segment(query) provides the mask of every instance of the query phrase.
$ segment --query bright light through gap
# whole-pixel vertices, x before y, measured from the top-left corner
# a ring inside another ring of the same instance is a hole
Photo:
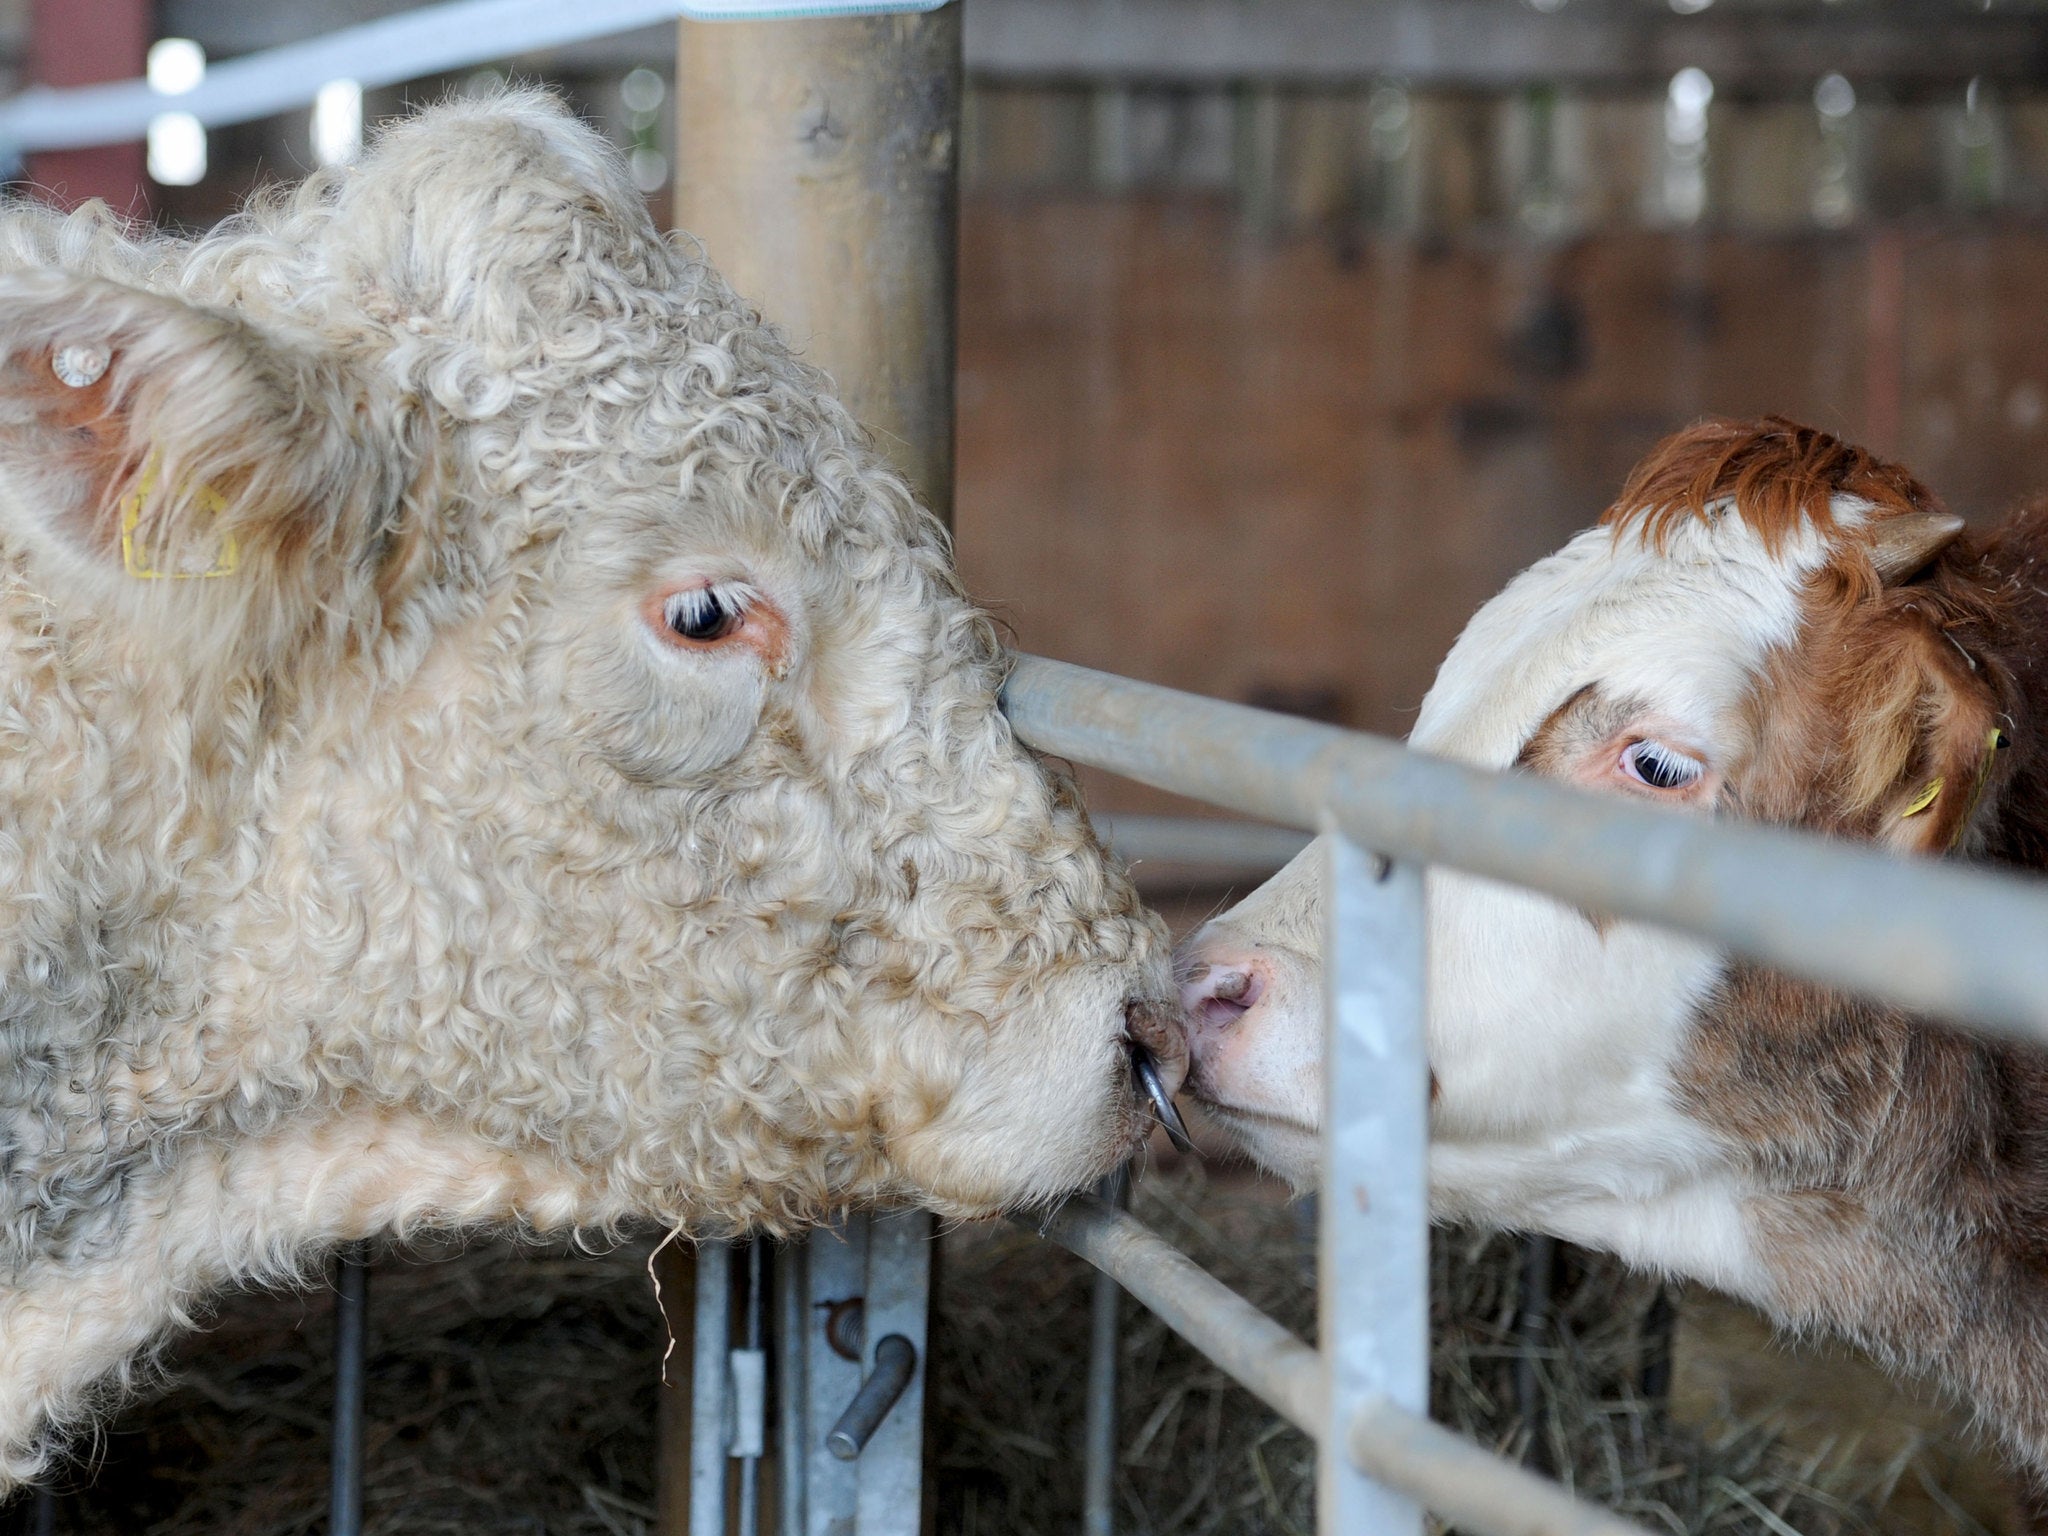
[[[182,38],[164,38],[152,44],[147,53],[146,78],[151,90],[161,95],[177,95],[189,92],[203,81],[206,71],[206,57],[203,47],[193,40]]]
[[[312,147],[317,162],[324,166],[345,164],[355,160],[363,144],[362,89],[357,81],[344,79],[329,82],[321,87],[316,97],[311,122]]]
[[[147,171],[152,180],[165,186],[191,186],[201,181],[206,174],[208,152],[206,131],[195,115],[185,112],[161,113],[151,119],[147,131]]]

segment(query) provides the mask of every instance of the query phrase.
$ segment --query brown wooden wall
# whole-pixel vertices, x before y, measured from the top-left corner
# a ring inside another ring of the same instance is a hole
[[[2029,225],[1893,227],[1784,237],[1614,232],[1568,244],[1377,241],[1327,234],[1254,236],[1223,199],[1072,197],[972,197],[963,235],[958,542],[969,587],[1000,610],[1025,648],[1219,696],[1264,700],[1382,732],[1404,731],[1440,657],[1469,613],[1514,572],[1596,518],[1634,460],[1661,434],[1700,414],[1784,412],[1898,451],[1968,516],[1990,516],[2048,478],[2048,230]],[[1104,805],[1141,803],[1109,788]]]

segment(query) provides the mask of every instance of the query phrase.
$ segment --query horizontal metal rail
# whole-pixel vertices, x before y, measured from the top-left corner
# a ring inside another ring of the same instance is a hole
[[[1037,1228],[1040,1235],[1065,1246],[1115,1280],[1240,1383],[1291,1422],[1313,1434],[1326,1390],[1324,1365],[1317,1352],[1132,1217],[1109,1207],[1092,1194],[1073,1196]]]
[[[1138,875],[1160,870],[1218,878],[1264,878],[1287,864],[1311,839],[1294,829],[1232,819],[1188,816],[1107,813],[1094,816],[1095,826],[1114,851]]]
[[[1806,834],[1643,808],[1516,774],[1492,773],[1425,756],[1386,739],[1193,695],[1040,658],[1019,657],[1003,705],[1020,739],[1040,750],[1240,812],[1308,830],[1331,824],[1371,849],[1538,889],[1588,908],[1695,934],[1789,973],[2036,1043],[2048,1041],[2048,887],[2036,879],[1895,856]]]
[[[1110,1276],[1190,1343],[1295,1425],[1314,1436],[1322,1417],[1327,1385],[1323,1361],[1317,1352],[1136,1220],[1090,1196],[1076,1196],[1038,1229]],[[1643,1528],[1571,1496],[1562,1487],[1495,1456],[1438,1425],[1383,1400],[1369,1403],[1352,1419],[1344,1451],[1362,1471],[1480,1536],[1649,1536]]]

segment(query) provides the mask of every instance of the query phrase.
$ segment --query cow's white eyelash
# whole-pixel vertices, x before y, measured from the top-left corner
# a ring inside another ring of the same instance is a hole
[[[1654,789],[1672,790],[1689,787],[1704,777],[1705,767],[1703,762],[1677,749],[1657,741],[1645,739],[1630,744],[1622,753],[1621,764],[1628,776]]]
[[[717,638],[721,626],[726,633],[743,619],[755,595],[751,588],[736,582],[683,589],[670,594],[663,602],[663,620],[671,631],[686,638],[707,639]]]

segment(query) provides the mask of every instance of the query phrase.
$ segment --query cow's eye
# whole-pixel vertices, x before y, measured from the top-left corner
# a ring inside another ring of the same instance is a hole
[[[1705,765],[1697,759],[1663,743],[1646,739],[1631,744],[1622,752],[1621,765],[1627,776],[1649,787],[1660,790],[1684,789],[1699,781],[1705,771]]]
[[[699,587],[671,594],[664,606],[664,616],[669,628],[683,640],[700,643],[712,642],[728,636],[739,624],[743,612],[737,603],[710,587]]]

